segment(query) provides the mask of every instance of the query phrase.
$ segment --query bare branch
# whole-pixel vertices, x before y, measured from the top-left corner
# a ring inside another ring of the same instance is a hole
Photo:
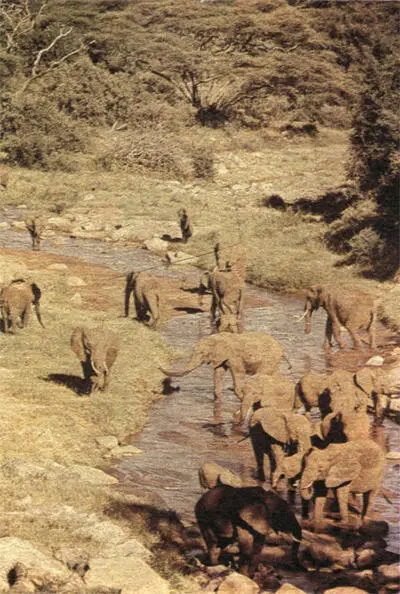
[[[31,71],[31,77],[36,78],[38,74],[38,69],[43,55],[48,52],[55,46],[57,42],[63,38],[67,37],[72,31],[72,27],[65,31],[61,28],[59,33],[52,41],[47,47],[42,49],[38,52]],[[75,51],[71,53],[76,53],[76,49]]]

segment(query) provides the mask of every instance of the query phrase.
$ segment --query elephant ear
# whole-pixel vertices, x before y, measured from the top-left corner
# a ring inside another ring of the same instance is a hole
[[[330,467],[327,475],[325,479],[325,484],[327,488],[333,488],[338,487],[344,483],[354,480],[357,477],[361,470],[361,465],[357,457],[355,457],[354,452],[340,452],[340,454],[336,456],[334,462]]]
[[[76,354],[80,361],[86,361],[86,353],[83,344],[83,339],[82,341],[84,329],[82,327],[78,327],[74,329],[71,338],[71,347],[72,351]]]
[[[210,362],[214,368],[221,366],[225,361],[232,358],[231,353],[231,349],[228,340],[222,337],[221,333],[217,335],[215,335],[215,338],[212,344],[210,344],[210,348],[209,352],[210,356]],[[213,336],[209,338],[214,338]]]
[[[280,442],[287,442],[289,438],[287,431],[287,428],[285,420],[283,416],[275,413],[269,408],[261,408],[253,414],[251,421],[251,426],[260,423],[265,433]]]
[[[377,371],[367,367],[364,367],[358,371],[355,375],[355,382],[356,386],[360,388],[364,392],[369,395],[375,390],[375,385],[376,379],[375,375]]]

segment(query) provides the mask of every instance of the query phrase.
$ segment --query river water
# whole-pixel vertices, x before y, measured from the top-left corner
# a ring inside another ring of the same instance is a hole
[[[159,400],[150,413],[149,420],[134,444],[144,453],[118,463],[116,470],[124,488],[133,488],[155,496],[166,507],[176,510],[186,522],[194,522],[194,506],[201,494],[197,473],[202,462],[212,460],[227,467],[241,475],[243,479],[252,478],[255,464],[249,440],[242,440],[243,436],[235,426],[231,418],[238,407],[238,401],[233,392],[230,376],[226,377],[223,403],[215,406],[212,391],[213,373],[209,367],[203,366],[189,375],[171,383],[180,389]],[[281,374],[296,380],[308,371],[323,372],[339,367],[354,370],[372,355],[367,349],[356,352],[350,350],[342,351],[335,349],[327,356],[322,349],[325,321],[324,311],[314,313],[312,334],[304,334],[304,323],[296,323],[304,308],[301,297],[270,294],[264,290],[250,286],[246,288],[244,331],[265,331],[280,341],[292,366],[290,371],[286,363],[281,363]],[[42,250],[62,255],[79,257],[88,262],[103,265],[121,272],[157,267],[160,275],[160,259],[145,250],[90,240],[68,239],[61,245],[52,239],[42,241]],[[209,313],[195,313],[172,318],[162,327],[161,332],[167,343],[188,355],[198,339],[210,333]],[[388,462],[383,487],[392,494],[392,498],[377,497],[374,508],[377,519],[384,519],[389,524],[388,549],[399,553],[400,535],[398,501],[400,487],[398,479],[400,462]],[[387,450],[400,451],[399,427],[390,419],[385,419],[383,426],[373,428],[375,439]],[[30,249],[27,233],[0,230],[0,246],[17,249]],[[381,353],[393,348],[397,338],[381,327],[378,333]],[[163,270],[165,274],[174,275],[174,267]],[[19,213],[15,210],[10,217],[19,218]],[[200,274],[194,268],[190,274]]]

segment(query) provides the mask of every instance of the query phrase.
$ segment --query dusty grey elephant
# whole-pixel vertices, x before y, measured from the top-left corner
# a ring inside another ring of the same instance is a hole
[[[284,357],[283,348],[277,340],[263,332],[249,332],[244,334],[222,333],[215,334],[200,339],[195,346],[190,359],[183,371],[162,370],[167,376],[176,377],[185,376],[203,364],[211,364],[214,369],[214,396],[216,400],[221,399],[223,382],[226,371],[230,371],[234,385],[234,392],[239,399],[243,398],[242,383],[246,374],[253,375],[257,373],[272,374],[277,372],[282,358]]]
[[[33,216],[26,219],[25,222],[26,227],[31,237],[32,243],[32,248],[35,252],[40,250],[40,245],[43,233],[45,229],[45,221],[37,216]]]
[[[36,284],[24,279],[16,279],[7,286],[2,289],[0,293],[0,303],[3,322],[4,332],[8,334],[10,321],[12,334],[16,332],[17,323],[20,318],[22,327],[26,327],[29,321],[31,310],[31,306],[34,305],[37,318],[41,326],[44,327],[41,316],[40,307],[41,290]]]
[[[240,421],[246,421],[252,413],[256,406],[261,408],[272,407],[277,411],[282,412],[289,412],[294,409],[295,399],[295,385],[293,381],[278,375],[270,375],[257,373],[257,374],[247,379],[244,384],[242,389],[243,395],[240,412]]]
[[[107,389],[109,384],[111,368],[114,363],[119,351],[119,339],[115,332],[101,328],[101,327],[90,329],[82,327],[78,327],[74,329],[71,338],[71,349],[80,360],[86,385],[86,391],[89,393]]]
[[[341,443],[358,439],[368,439],[370,436],[370,423],[367,413],[362,410],[357,411],[347,412],[344,413],[340,411],[327,414],[320,423],[315,425],[316,434],[320,436],[326,443]]]
[[[200,486],[205,489],[210,489],[219,485],[228,485],[234,487],[242,487],[242,480],[238,475],[226,468],[214,462],[207,461],[199,468],[199,478]]]
[[[399,356],[400,350],[397,346],[387,360],[382,360],[381,365],[369,365],[368,363],[355,374],[355,381],[357,385],[367,396],[369,400],[367,404],[372,405],[376,422],[382,422],[385,410],[390,408],[390,404],[391,398],[395,398],[400,396],[400,363]]]
[[[221,332],[227,331],[238,332],[242,331],[243,296],[244,290],[244,279],[236,272],[216,269],[211,272],[206,272],[201,279],[201,285],[207,287],[210,291],[212,295],[211,310],[211,323]]]
[[[357,410],[366,410],[368,399],[368,394],[366,390],[365,382],[359,383],[358,378],[359,372],[355,374],[346,370],[341,369],[337,369],[330,374],[306,374],[297,382],[295,390],[296,394],[296,406],[304,405],[307,412],[313,407],[319,407],[323,417],[332,412],[336,412],[351,413]]]
[[[287,478],[293,478],[300,473],[302,456],[296,457],[297,467],[288,474],[288,470],[283,467],[285,454],[285,450],[291,449],[303,455],[311,448],[312,423],[306,417],[295,412],[279,412],[272,407],[256,409],[250,420],[249,432],[257,466],[257,480],[266,481],[264,464],[266,455],[268,457],[270,476],[272,487],[276,488],[280,479],[286,474]]]
[[[365,523],[370,513],[374,499],[380,488],[383,478],[385,467],[385,455],[380,446],[370,439],[350,441],[346,443],[329,445],[326,449],[312,449],[304,458],[304,466],[300,483],[300,492],[303,499],[309,500],[313,497],[315,486],[314,521],[316,527],[320,527],[323,519],[323,510],[326,499],[327,489],[335,489],[342,522],[347,526],[349,521],[348,502],[350,493],[361,493],[363,497],[363,504],[361,514],[361,521]]]
[[[129,308],[130,296],[133,291],[136,313],[136,319],[139,321],[144,321],[149,318],[148,325],[153,328],[158,328],[160,321],[160,312],[161,292],[160,278],[145,272],[139,272],[137,273],[131,272],[126,276],[125,297],[125,316],[129,316]]]
[[[228,486],[217,486],[203,494],[195,507],[195,515],[203,538],[206,544],[209,564],[214,565],[219,564],[221,552],[232,543],[238,543],[240,552],[238,571],[252,577],[257,567],[266,535],[272,531],[289,534],[293,540],[292,551],[292,560],[295,565],[299,567],[298,551],[302,537],[301,528],[294,514],[287,503],[272,491],[266,491],[260,487],[248,487],[236,488]]]
[[[193,234],[193,228],[188,214],[186,208],[182,208],[178,210],[179,223],[182,235],[182,240],[185,244]]]
[[[327,284],[311,286],[306,295],[305,310],[303,315],[306,321],[305,330],[308,334],[311,330],[311,314],[320,307],[324,308],[327,314],[324,348],[332,347],[332,335],[341,349],[345,347],[341,335],[341,326],[345,327],[351,335],[355,349],[360,348],[360,340],[358,333],[362,330],[367,330],[369,337],[369,348],[375,348],[376,344],[375,334],[376,312],[376,305],[372,296],[356,290],[350,290]]]

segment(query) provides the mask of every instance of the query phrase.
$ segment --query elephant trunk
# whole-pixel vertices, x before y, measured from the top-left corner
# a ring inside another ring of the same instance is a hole
[[[127,275],[126,279],[125,296],[125,317],[129,317],[129,309],[130,297],[131,293],[133,290],[133,272],[132,272]]]
[[[199,355],[195,353],[191,358],[187,365],[185,369],[181,371],[166,370],[160,366],[159,368],[163,373],[169,377],[183,377],[187,375],[193,371],[201,365],[204,361]]]
[[[313,478],[306,468],[303,472],[300,483],[300,492],[301,498],[307,501],[311,500],[313,496],[314,492],[313,484],[314,482]]]
[[[311,332],[311,316],[313,311],[312,307],[311,302],[307,302],[305,309],[305,333],[308,334]]]

